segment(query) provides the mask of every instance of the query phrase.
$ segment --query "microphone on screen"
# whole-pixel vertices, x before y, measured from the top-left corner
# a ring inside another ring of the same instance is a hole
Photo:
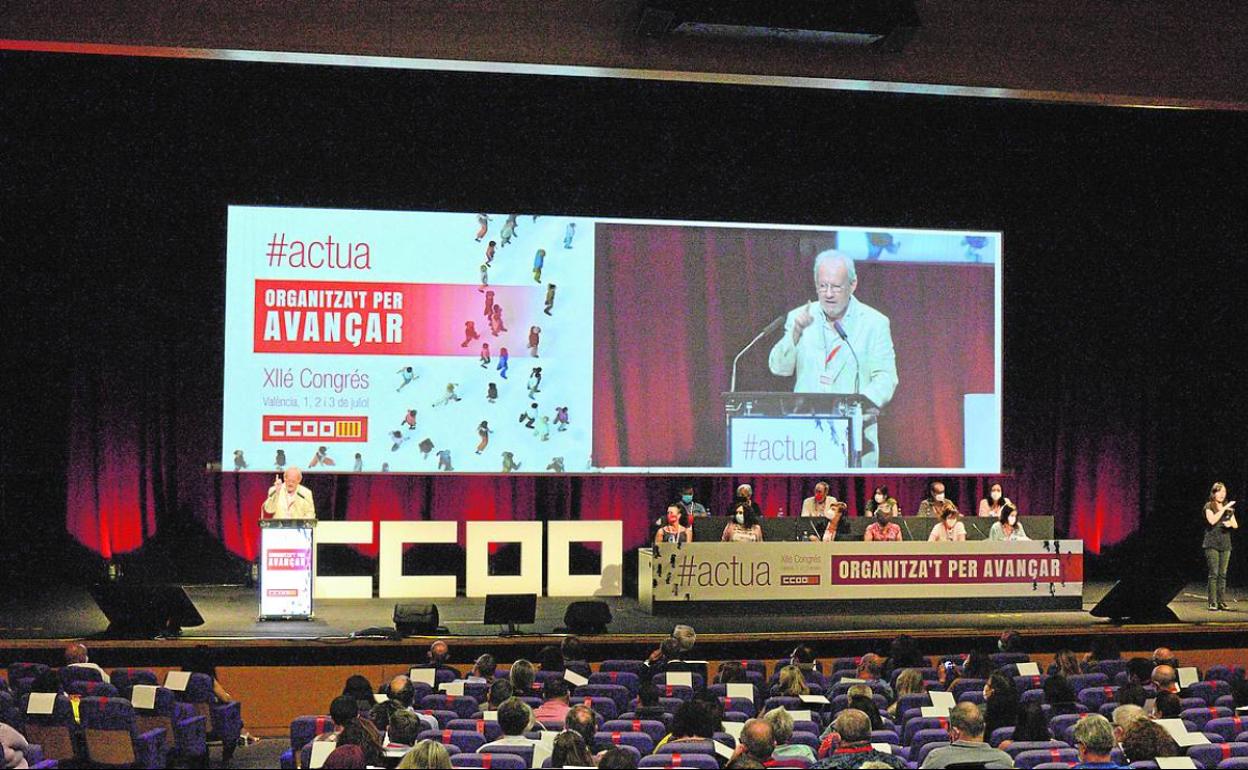
[[[833,323],[834,329],[838,335],[846,345],[850,352],[854,360],[855,366],[854,394],[858,394],[860,390],[860,365],[858,357],[854,348],[850,342],[846,333],[839,319]]]
[[[769,324],[745,346],[741,350],[733,359],[729,391],[736,392],[737,367],[739,359],[759,341],[763,337],[773,332],[783,324],[788,314],[781,314]]]

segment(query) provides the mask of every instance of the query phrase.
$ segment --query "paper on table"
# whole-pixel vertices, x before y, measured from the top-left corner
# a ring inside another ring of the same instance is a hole
[[[575,671],[565,669],[563,673],[563,678],[570,684],[577,687],[588,684],[589,679],[581,675]]]
[[[464,681],[452,681],[442,683],[438,686],[439,690],[450,696],[460,697],[464,695]]]
[[[483,721],[493,722],[497,722],[497,711],[495,710],[493,711],[482,711],[482,717]]]
[[[847,677],[843,677],[837,681],[837,683],[856,684],[862,684],[866,683],[866,680],[859,678]]]
[[[675,686],[693,687],[692,672],[670,672],[666,674],[666,684]]]
[[[793,710],[785,708],[786,710],[794,721],[812,721],[812,714],[811,710]]]
[[[27,714],[42,715],[49,715],[53,713],[56,695],[55,693],[32,693],[29,694],[27,710]]]
[[[1202,733],[1192,733],[1188,731],[1182,719],[1161,719],[1155,721],[1166,730],[1179,746],[1184,748],[1194,745],[1204,745],[1210,742]]]
[[[741,732],[745,724],[741,722],[736,722],[724,721],[722,724],[724,732],[730,734],[734,739],[739,741]]]
[[[747,683],[733,683],[726,685],[726,693],[728,698],[741,698],[749,700],[753,700],[754,696],[754,685]]]
[[[435,669],[427,668],[412,668],[409,672],[409,679],[414,683],[423,683],[433,687],[436,680],[436,673]]]
[[[329,755],[333,752],[336,747],[336,741],[313,741],[309,766],[312,770],[316,770],[322,767]]]
[[[877,751],[888,754],[892,754],[892,746],[888,743],[883,743],[871,742],[871,747]]]
[[[164,686],[171,690],[179,692],[184,692],[188,685],[191,672],[181,671],[168,671]]]
[[[943,708],[947,711],[955,707],[956,703],[955,697],[952,693],[944,691],[934,691],[929,691],[930,700],[933,706]]]
[[[1021,662],[1017,664],[1017,669],[1020,676],[1039,676],[1040,674],[1039,668],[1037,662]]]
[[[1156,762],[1159,769],[1164,770],[1168,768],[1172,768],[1176,769],[1183,768],[1196,768],[1194,761],[1191,757],[1185,756],[1179,756],[1175,757],[1156,757],[1154,761]]]
[[[540,740],[534,746],[533,762],[535,767],[541,767],[544,763],[552,754],[554,739],[557,733],[543,731],[540,736]],[[546,738],[549,734],[549,739]]]
[[[948,717],[950,708],[946,706],[923,706],[921,709],[921,716],[924,718],[941,718]]]
[[[1199,676],[1196,667],[1181,667],[1177,669],[1179,688],[1185,688],[1199,681]]]
[[[387,695],[382,693],[375,693],[373,697],[375,702],[379,704],[387,702],[389,699]]]
[[[130,700],[134,709],[153,709],[155,705],[156,692],[157,688],[153,685],[133,685]]]
[[[830,702],[827,697],[820,695],[804,694],[798,696],[803,703],[810,704],[829,704]]]
[[[728,760],[732,759],[735,753],[733,749],[718,741],[713,741],[714,750],[716,754]]]

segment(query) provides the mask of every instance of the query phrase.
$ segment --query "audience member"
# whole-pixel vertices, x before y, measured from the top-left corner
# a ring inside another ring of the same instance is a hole
[[[321,766],[324,770],[366,770],[370,765],[365,756],[364,750],[360,745],[352,743],[340,745],[333,749]]]
[[[421,741],[405,754],[397,766],[398,770],[416,770],[426,768],[435,768],[442,770],[452,767],[449,754],[445,746],[432,740],[427,739]]]
[[[1149,684],[1152,671],[1154,667],[1150,659],[1141,657],[1133,657],[1127,661],[1127,669],[1129,680],[1134,683],[1142,685]]]
[[[1178,746],[1162,726],[1151,720],[1145,718],[1132,720],[1124,730],[1122,741],[1122,749],[1127,762],[1134,762],[1154,760],[1158,757],[1170,757],[1179,755]]]
[[[465,679],[466,682],[485,684],[489,685],[494,681],[497,670],[497,665],[495,657],[488,652],[479,656],[474,663],[473,667],[469,674]]]
[[[1178,694],[1166,691],[1167,692],[1159,692],[1154,701],[1154,710],[1152,716],[1156,719],[1175,719],[1180,718],[1182,707],[1180,698]]]
[[[1135,721],[1149,718],[1141,705],[1125,704],[1116,707],[1112,713],[1112,720],[1115,742],[1121,745],[1126,729]]]
[[[1001,634],[998,640],[998,651],[1008,653],[1026,653],[1027,651],[1023,637],[1017,630],[1007,630]]]
[[[404,710],[400,710],[391,715],[386,728],[384,750],[388,756],[402,756],[416,744],[417,737],[423,728],[423,724],[416,715]]]
[[[873,691],[869,685],[863,684],[853,684],[846,693],[848,708],[860,710],[867,714],[873,730],[883,729],[884,725],[882,716],[878,706],[873,697]]]
[[[1081,713],[1087,710],[1078,704],[1076,694],[1066,678],[1060,675],[1055,675],[1046,678],[1042,685],[1045,701],[1050,707],[1050,717],[1065,714],[1072,714]]]
[[[1049,729],[1047,720],[1041,704],[1033,702],[1021,707],[1016,718],[1015,728],[1009,741],[1002,741],[1000,748],[1007,748],[1011,743],[1020,742],[1047,741],[1053,737]]]
[[[642,664],[641,679],[647,680],[658,674],[673,671],[683,672],[691,669],[680,659],[681,642],[674,637],[668,637],[649,656]]]
[[[635,718],[641,720],[654,720],[666,722],[669,716],[659,704],[659,690],[651,681],[644,681],[639,685],[638,696],[638,706],[634,712]]]
[[[631,753],[619,747],[613,747],[603,752],[599,757],[597,767],[601,770],[634,770],[639,766]]]
[[[100,666],[90,661],[87,647],[81,643],[76,642],[68,645],[64,651],[64,662],[67,667],[76,667],[94,670],[101,676],[102,681],[109,682],[109,677]]]
[[[478,751],[484,753],[494,750],[503,751],[507,746],[520,747],[533,746],[535,742],[524,735],[534,725],[532,711],[529,706],[517,698],[513,697],[504,702],[497,711],[497,718],[499,726],[503,733],[503,737],[495,741],[484,744]]]
[[[564,658],[559,648],[552,645],[547,645],[540,649],[534,661],[541,671],[560,671],[564,670]]]
[[[927,687],[923,679],[922,674],[917,668],[906,668],[897,676],[895,699],[887,708],[887,713],[895,720],[903,716],[899,711],[901,698],[906,695],[927,693]]]
[[[1058,674],[1064,677],[1069,677],[1083,673],[1083,669],[1074,653],[1068,649],[1059,650],[1055,655],[1054,663],[1050,670],[1050,674]]]
[[[348,746],[358,746],[364,759],[364,764],[356,765],[354,763],[342,765],[344,767],[380,767],[384,762],[384,751],[382,738],[377,729],[372,722],[366,719],[362,719],[357,716],[346,724],[338,735],[336,752]]]
[[[1090,664],[1103,661],[1121,660],[1121,656],[1117,640],[1109,636],[1098,636],[1092,641],[1089,652],[1085,658],[1085,663],[1089,664],[1086,668],[1091,669]]]
[[[1178,659],[1173,653],[1171,649],[1163,646],[1155,649],[1152,654],[1152,661],[1154,666],[1163,665],[1167,665],[1176,668],[1180,665]]]
[[[680,705],[673,716],[671,731],[656,747],[656,749],[671,743],[711,740],[715,731],[714,716],[707,704],[703,701],[691,700]]]
[[[587,748],[591,752],[595,751],[594,738],[598,725],[596,713],[589,707],[583,704],[579,704],[569,709],[565,717],[564,724],[565,730],[574,732],[580,735]]]
[[[1073,742],[1079,756],[1079,762],[1076,767],[1090,770],[1094,768],[1119,768],[1118,764],[1113,762],[1110,755],[1115,745],[1113,728],[1108,720],[1098,714],[1092,714],[1084,717],[1077,722],[1072,730]]]
[[[352,696],[357,702],[361,711],[369,711],[375,703],[373,695],[374,691],[371,682],[364,676],[356,674],[348,677],[344,685],[342,695]]]
[[[1116,702],[1121,705],[1133,705],[1142,707],[1146,702],[1147,698],[1147,694],[1143,687],[1136,683],[1130,683],[1119,688]]]
[[[527,696],[533,694],[536,670],[533,664],[525,659],[518,659],[512,664],[509,674],[509,679],[515,697]]]
[[[776,746],[776,742],[769,720],[753,718],[746,721],[742,729],[735,752],[732,758],[733,762],[744,754],[764,765],[771,759]]]
[[[781,670],[776,684],[772,689],[773,695],[787,697],[799,697],[803,695],[809,695],[810,691],[802,672],[797,666],[791,664],[784,666]]]
[[[496,679],[491,685],[488,692],[484,710],[490,710],[497,711],[501,705],[513,696],[515,692],[509,679]]]
[[[857,678],[870,682],[876,682],[880,691],[888,701],[893,700],[893,691],[891,687],[883,678],[884,658],[874,653],[866,653],[860,659],[857,669]]]
[[[921,768],[945,768],[955,765],[974,763],[989,770],[1014,768],[1013,759],[1003,751],[990,747],[984,740],[984,719],[977,704],[964,702],[958,704],[950,711],[948,731],[951,744],[930,751]]]
[[[815,768],[832,768],[838,770],[860,767],[864,763],[874,761],[884,762],[889,768],[903,768],[907,765],[901,758],[888,753],[881,752],[872,747],[870,740],[871,727],[868,716],[859,710],[847,708],[838,713],[831,725],[832,730],[826,736],[821,744],[820,753],[824,758],[810,767]]]
[[[459,679],[459,672],[450,665],[451,656],[449,646],[444,640],[435,640],[430,646],[427,655],[427,661],[423,668],[430,668],[448,670],[454,673],[455,678]]]
[[[1014,726],[1017,722],[1020,709],[1020,696],[1012,679],[1000,671],[992,673],[984,686],[985,708],[985,734],[990,738],[995,730],[1003,727]]]
[[[771,727],[775,745],[772,755],[778,759],[800,759],[812,764],[816,760],[815,752],[809,746],[802,744],[790,744],[794,729],[794,721],[789,712],[782,708],[774,708],[762,715]]]
[[[692,651],[696,643],[697,635],[693,627],[685,624],[679,624],[674,627],[672,637],[678,640],[680,644],[680,652],[682,658],[687,657],[688,653]]]
[[[1174,667],[1164,664],[1155,666],[1152,671],[1150,679],[1152,684],[1156,689],[1158,693],[1167,692],[1178,693],[1179,689],[1177,681],[1177,673]]]
[[[28,758],[31,751],[31,746],[20,732],[8,724],[0,723],[0,766],[8,770],[29,767]]]
[[[1236,673],[1229,682],[1234,707],[1237,709],[1243,707],[1248,706],[1248,682],[1242,674]]]
[[[921,669],[928,666],[929,662],[922,654],[915,639],[906,633],[894,638],[890,644],[889,655],[885,663],[883,673],[886,678],[891,678],[893,672],[900,669],[911,668]]]
[[[565,730],[556,737],[553,743],[550,764],[551,768],[578,767],[594,767],[594,758],[590,753],[583,737],[578,733]]]
[[[565,668],[575,664],[588,668],[588,663],[586,657],[583,643],[575,635],[569,635],[564,638],[560,644],[560,648],[564,661]]]
[[[534,719],[540,722],[563,722],[570,707],[570,690],[567,682],[562,678],[547,680],[543,690],[543,703],[535,710],[533,715]]]
[[[720,684],[747,683],[749,682],[744,665],[737,661],[727,661],[720,665],[716,676],[715,683]]]

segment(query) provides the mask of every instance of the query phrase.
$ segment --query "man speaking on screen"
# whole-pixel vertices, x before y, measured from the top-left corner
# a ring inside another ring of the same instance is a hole
[[[315,519],[315,510],[311,491],[301,484],[302,474],[299,468],[289,466],[281,477],[276,477],[262,506],[263,518],[288,519]]]
[[[857,277],[853,259],[835,249],[818,253],[814,261],[814,283],[818,300],[788,311],[783,335],[769,353],[769,369],[777,376],[795,376],[794,392],[813,393],[860,393],[882,409],[891,400],[898,383],[894,349],[888,317],[856,299]],[[879,467],[878,426],[872,417],[864,421],[862,467]]]

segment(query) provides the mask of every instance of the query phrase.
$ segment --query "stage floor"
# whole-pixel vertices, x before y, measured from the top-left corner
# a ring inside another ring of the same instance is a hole
[[[720,636],[736,638],[746,634],[793,635],[816,639],[857,639],[905,632],[931,638],[977,635],[1013,628],[1045,635],[1168,632],[1223,634],[1248,630],[1248,602],[1234,602],[1230,612],[1210,613],[1205,608],[1203,584],[1191,584],[1170,605],[1181,623],[1116,625],[1086,613],[1108,590],[1109,582],[1085,584],[1084,611],[888,614],[884,605],[879,613],[793,614],[744,614],[730,610],[688,616],[702,638]],[[212,642],[345,640],[352,633],[368,627],[391,627],[394,600],[319,600],[312,621],[258,622],[255,589],[231,585],[204,586],[188,585],[185,589],[206,621],[204,625],[183,630],[182,643]],[[6,647],[96,636],[103,634],[108,624],[85,588],[64,587],[25,597],[10,594],[0,597],[0,638]],[[608,599],[614,619],[604,641],[628,643],[666,633],[684,617],[654,617],[644,613],[633,598]],[[500,627],[482,625],[484,599],[435,599],[449,636],[502,641]],[[513,641],[562,632],[564,612],[571,599],[542,598],[538,600],[536,624],[519,629],[525,635]]]

